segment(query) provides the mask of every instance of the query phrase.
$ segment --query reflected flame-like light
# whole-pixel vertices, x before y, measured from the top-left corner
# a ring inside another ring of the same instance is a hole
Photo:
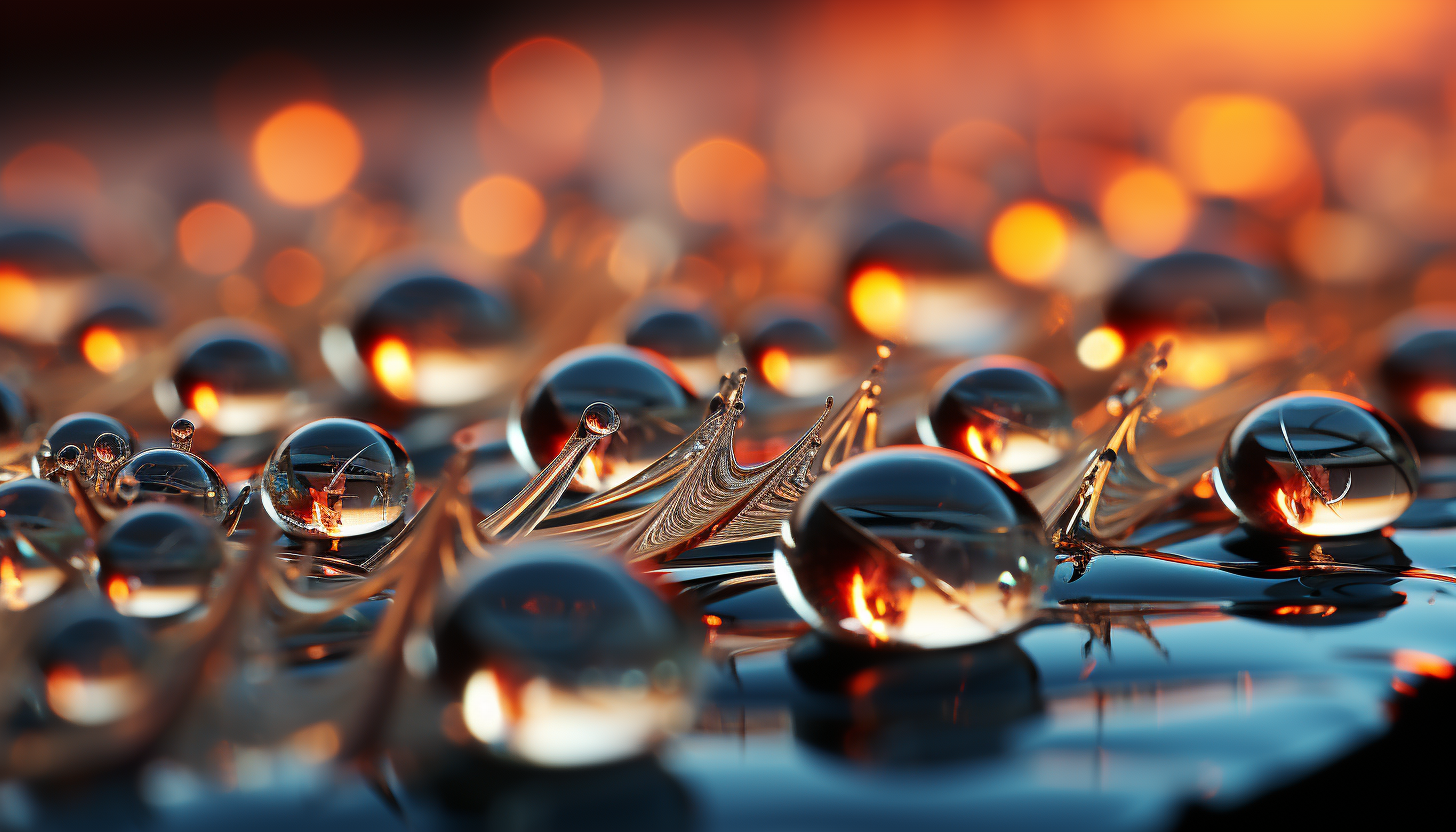
[[[475,672],[468,680],[464,690],[462,702],[464,722],[471,735],[484,744],[497,742],[504,737],[506,725],[506,713],[501,690],[493,670],[483,669]]]
[[[193,409],[205,420],[212,420],[220,410],[220,402],[216,391],[208,384],[198,384],[191,395]]]
[[[1001,437],[993,434],[986,437],[975,425],[971,425],[966,428],[965,436],[967,447],[971,455],[984,462],[991,463],[995,454],[1000,452],[1004,443]]]
[[[0,604],[9,609],[20,609],[25,606],[22,591],[23,587],[15,567],[9,556],[0,557]]]
[[[1069,239],[1067,223],[1055,208],[1040,202],[1028,201],[1015,204],[1005,210],[995,221],[990,232],[989,247],[992,259],[1003,274],[1017,281],[1034,285],[1043,283],[1057,272],[1066,261]]]
[[[765,351],[760,360],[760,368],[763,374],[765,382],[775,389],[783,391],[792,383],[792,364],[790,356],[783,349],[773,348]]]
[[[1412,649],[1397,649],[1391,659],[1398,670],[1437,679],[1451,679],[1456,673],[1456,668],[1447,660],[1426,652]]]
[[[111,578],[107,584],[106,591],[108,597],[114,605],[119,605],[123,604],[130,598],[131,590],[126,580],[120,576],[116,576]]]
[[[252,160],[256,176],[266,192],[279,202],[296,207],[308,207],[325,203],[343,193],[358,171],[363,155],[363,146],[358,132],[350,120],[332,107],[317,102],[302,102],[285,107],[267,119],[255,134],[252,151]]]
[[[875,266],[865,269],[855,276],[849,288],[849,303],[851,311],[857,321],[869,332],[880,337],[895,337],[901,335],[907,304],[904,283],[898,274],[887,268]]]
[[[885,641],[889,638],[886,624],[872,613],[866,600],[864,581],[857,569],[852,578],[850,590],[851,609],[855,617],[869,634],[880,641]],[[884,605],[883,599],[877,599],[882,612]]]
[[[403,341],[394,337],[386,337],[375,346],[371,358],[371,365],[375,378],[388,394],[398,399],[406,401],[413,399],[415,389],[413,361],[409,348]]]
[[[127,361],[127,350],[116,332],[104,326],[94,326],[85,331],[81,340],[81,351],[87,362],[98,371],[109,374],[115,372]]]
[[[1415,400],[1415,413],[1428,425],[1444,430],[1456,430],[1456,389],[1443,387],[1431,389],[1421,392]]]
[[[1103,370],[1115,366],[1121,359],[1125,350],[1125,342],[1120,333],[1108,326],[1100,326],[1088,332],[1079,339],[1076,349],[1078,360],[1086,367],[1096,370]]]

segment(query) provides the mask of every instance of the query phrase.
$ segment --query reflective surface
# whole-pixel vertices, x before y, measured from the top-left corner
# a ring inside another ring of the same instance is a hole
[[[1009,356],[993,356],[968,362],[949,371],[934,387],[917,425],[922,442],[963,452],[1013,475],[1042,469],[1060,460],[1072,442],[1072,413],[1061,387],[1046,369],[1031,362]]]
[[[53,595],[66,579],[65,563],[85,553],[86,535],[76,515],[74,502],[65,487],[43,480],[27,478],[0,485],[0,608],[15,610],[25,609]]]
[[[44,636],[36,657],[43,684],[44,700],[49,711],[67,722],[85,726],[106,725],[134,713],[145,704],[150,689],[142,669],[148,650],[146,634],[132,621],[116,615],[84,610],[62,612]]]
[[[819,479],[796,506],[774,557],[774,574],[794,610],[820,632],[833,638],[871,646],[888,644],[932,648],[973,644],[1013,630],[1035,618],[1051,570],[1053,558],[1036,511],[1003,474],[954,452],[921,446],[879,449],[851,459]]]
[[[190,509],[168,504],[135,506],[120,513],[102,530],[96,552],[99,569],[97,579],[103,593],[117,611],[127,616],[143,618],[162,618],[186,612],[203,603],[211,592],[224,562],[225,546],[216,524]]]
[[[692,392],[670,363],[645,351],[615,346],[596,346],[570,351],[548,365],[527,389],[512,416],[508,437],[513,454],[522,466],[533,471],[550,463],[577,427],[584,408],[599,400],[613,406],[621,419],[617,433],[600,441],[582,464],[572,484],[573,490],[592,491],[609,488],[630,478],[679,443],[701,419],[701,409]]]
[[[117,470],[109,485],[106,496],[112,504],[120,507],[149,502],[168,502],[185,506],[214,521],[220,521],[226,513],[229,499],[228,490],[215,469],[200,457],[184,451],[171,448],[154,448],[139,452]]]
[[[25,431],[32,423],[30,409],[22,396],[9,385],[0,381],[0,456],[5,457],[4,463],[12,461],[15,446],[22,440]]]
[[[721,372],[718,365],[718,353],[723,344],[723,336],[718,323],[705,312],[694,309],[649,305],[629,326],[623,340],[629,346],[652,351],[670,360],[683,374],[695,390],[710,391],[715,387]]]
[[[1408,334],[1394,346],[1379,367],[1380,379],[1388,396],[1392,415],[1407,429],[1421,448],[1449,452],[1456,449],[1456,328],[1436,328]]]
[[[1214,481],[1224,505],[1254,527],[1276,534],[1297,534],[1318,537],[1357,534],[1374,530],[1393,522],[1413,501],[1419,479],[1417,461],[1405,434],[1379,411],[1356,399],[1336,393],[1307,391],[1283,395],[1255,408],[1235,427],[1219,456]]]
[[[160,380],[155,390],[158,403],[165,415],[175,418],[187,413],[195,415],[200,423],[226,435],[251,435],[277,427],[287,418],[294,399],[297,382],[291,362],[281,346],[263,331],[241,322],[210,323],[203,332],[184,339],[185,347],[170,384]]]
[[[559,546],[537,546],[506,553],[500,561],[479,567],[448,606],[435,631],[440,675],[458,704],[457,717],[472,738],[503,756],[546,766],[594,765],[636,756],[688,724],[696,679],[699,639],[668,605],[612,561]]]
[[[137,437],[131,429],[115,418],[100,413],[82,412],[63,417],[51,426],[36,453],[32,465],[33,475],[59,481],[64,477],[59,466],[58,454],[68,446],[74,446],[81,452],[76,469],[83,482],[95,482],[97,477],[96,456],[98,441],[109,434],[122,440],[118,447],[110,437],[101,441],[102,453],[110,458],[111,463],[126,459],[137,444]]]
[[[414,487],[414,468],[407,455],[392,435],[373,425],[350,419],[330,418],[309,423],[288,436],[271,455],[262,474],[263,504],[269,515],[287,534],[309,538],[345,538],[368,534],[385,528],[401,518]]]
[[[771,303],[757,313],[744,338],[744,350],[755,380],[761,379],[769,388],[785,396],[798,397],[817,395],[846,380],[850,373],[860,369],[850,363],[840,349],[841,339],[837,324],[828,309],[807,303]]]
[[[511,345],[517,330],[515,312],[507,298],[444,275],[420,275],[399,280],[380,291],[361,312],[351,328],[356,350],[377,386],[394,399],[431,405],[451,405],[476,400],[494,391],[515,370],[510,364]]]

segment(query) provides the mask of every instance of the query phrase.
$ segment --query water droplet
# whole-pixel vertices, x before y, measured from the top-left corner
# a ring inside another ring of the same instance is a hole
[[[16,455],[14,451],[24,439],[25,430],[32,424],[33,420],[29,407],[24,397],[11,388],[8,384],[0,382],[0,455],[7,459],[13,459]]]
[[[69,445],[77,448],[75,462],[69,470],[75,470],[84,482],[94,482],[96,472],[90,463],[95,461],[99,442],[104,445],[101,452],[112,455],[113,460],[124,460],[137,445],[137,437],[129,427],[112,417],[100,413],[82,412],[63,417],[51,426],[35,455],[32,464],[32,472],[36,476],[59,481],[62,475],[58,469],[60,452]],[[108,434],[114,438],[102,440]]]
[[[946,374],[933,389],[918,425],[922,442],[963,452],[1012,475],[1041,470],[1061,460],[1071,444],[1073,415],[1062,388],[1046,369],[1028,361],[1008,356],[995,356],[963,363]]]
[[[1380,411],[1357,399],[1333,392],[1303,391],[1274,398],[1251,411],[1233,430],[1219,455],[1213,483],[1224,503],[1245,522],[1266,532],[1320,537],[1356,534],[1373,531],[1395,520],[1411,504],[1419,477],[1417,462],[1406,435]]]
[[[186,419],[178,419],[172,425],[170,431],[171,445],[173,449],[186,452],[190,452],[195,431],[195,427],[192,422]]]
[[[850,375],[860,370],[858,361],[840,353],[841,339],[838,327],[828,308],[820,304],[772,302],[748,317],[756,319],[745,339],[745,352],[751,371],[770,388],[785,396],[796,397],[817,396],[849,379]]]
[[[701,639],[673,609],[616,563],[562,546],[533,546],[481,566],[467,579],[435,631],[440,675],[460,704],[468,733],[503,756],[530,763],[555,766],[594,765],[639,755],[691,720],[691,669],[695,668]]]
[[[44,638],[37,659],[44,680],[46,702],[54,715],[74,724],[88,726],[105,725],[137,712],[146,702],[150,689],[142,669],[150,646],[147,637],[136,623],[113,613],[90,612],[86,614],[64,616]]]
[[[82,452],[80,448],[73,444],[64,446],[56,456],[56,462],[60,471],[68,473],[73,472],[77,470],[82,458]]]
[[[153,448],[138,453],[117,471],[107,492],[108,499],[119,508],[141,502],[167,502],[186,506],[212,520],[220,522],[227,512],[229,493],[219,474],[208,462],[193,454],[171,448]]]
[[[57,565],[85,552],[87,536],[76,515],[74,502],[64,487],[45,480],[25,478],[0,485],[0,548],[0,607],[14,610],[25,609],[51,596],[64,581],[67,574]]]
[[[309,423],[288,436],[273,452],[263,473],[264,508],[288,535],[307,538],[348,538],[372,533],[390,526],[401,518],[414,487],[414,469],[409,457],[394,437],[374,425],[350,419],[330,418]]]
[[[570,351],[548,365],[528,387],[509,426],[508,440],[518,462],[531,471],[547,466],[578,427],[584,411],[597,402],[610,404],[617,412],[621,424],[615,435],[600,441],[582,463],[571,485],[576,491],[597,491],[622,483],[667,452],[691,432],[701,418],[700,405],[674,367],[662,358],[641,350],[617,346],[595,346]]]
[[[367,304],[354,323],[351,332],[357,354],[379,389],[399,401],[436,406],[453,405],[484,398],[512,376],[515,338],[518,328],[515,310],[505,297],[442,274],[407,277],[385,287]]]
[[[1445,452],[1456,451],[1456,327],[1409,332],[1390,352],[1379,368],[1381,380],[1389,396],[1392,414],[1408,429],[1420,447]]]
[[[1020,627],[1036,616],[1054,560],[1037,512],[1005,475],[978,461],[941,449],[904,446],[875,450],[853,458],[817,480],[796,507],[775,556],[775,572],[786,597],[797,612],[816,629],[841,641],[937,648],[981,642]],[[1005,586],[1001,577],[1018,569],[1024,557],[1030,566],[1012,587]]]
[[[220,324],[209,324],[203,334],[192,336],[172,377],[172,385],[159,384],[157,399],[162,411],[175,419],[185,413],[196,415],[200,422],[225,435],[253,435],[272,429],[287,419],[295,392],[296,380],[291,363],[280,344],[264,332],[238,322],[225,322]]]
[[[623,341],[630,346],[652,351],[669,359],[699,391],[712,389],[721,374],[718,362],[723,336],[720,328],[709,312],[679,299],[674,305],[664,302],[649,303],[627,330]]]
[[[168,617],[186,612],[205,602],[224,561],[225,547],[217,525],[187,508],[164,504],[148,504],[127,509],[116,516],[102,531],[97,544],[98,581],[103,593],[118,612],[131,617],[152,618]]]

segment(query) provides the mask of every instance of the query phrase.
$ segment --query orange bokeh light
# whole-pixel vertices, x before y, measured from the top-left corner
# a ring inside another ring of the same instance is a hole
[[[113,373],[125,363],[127,358],[127,351],[119,335],[109,328],[97,325],[86,330],[81,339],[81,350],[84,357],[94,368],[103,373]]]
[[[849,303],[851,311],[857,321],[869,332],[881,337],[898,337],[901,333],[907,304],[904,284],[900,276],[891,270],[883,267],[870,267],[858,273],[853,279],[849,288]]]
[[[238,209],[226,203],[211,201],[196,205],[179,220],[177,228],[177,244],[183,260],[193,269],[204,274],[219,275],[235,270],[245,261],[253,245],[254,233],[251,221]]]
[[[350,120],[332,107],[315,102],[302,102],[285,107],[266,120],[254,136],[252,158],[255,173],[264,190],[277,201],[291,206],[306,207],[324,203],[343,193],[356,174],[362,161],[363,149],[359,134]]]
[[[458,219],[462,232],[469,243],[482,252],[497,257],[513,256],[526,250],[537,238],[545,218],[545,204],[539,192],[529,183],[512,176],[497,175],[484,178],[473,185],[461,196],[458,205]]]
[[[597,63],[587,52],[568,42],[550,37],[538,37],[523,42],[513,47],[496,60],[489,73],[490,100],[494,113],[510,131],[523,138],[553,144],[572,144],[581,140],[595,119],[602,102],[602,77]]]
[[[1010,206],[997,217],[990,231],[989,247],[992,259],[1002,273],[1013,280],[1034,285],[1043,283],[1057,272],[1065,263],[1069,240],[1069,228],[1061,213],[1047,204],[1034,201],[1023,201]]]
[[[1184,241],[1193,217],[1193,205],[1182,184],[1167,171],[1155,165],[1144,165],[1126,171],[1114,179],[1102,193],[1099,208],[1101,221],[1113,242],[1128,253],[1145,258],[1159,257],[1174,250]]]
[[[1257,199],[1275,196],[1297,182],[1311,160],[1302,126],[1285,106],[1264,96],[1238,94],[1215,94],[1198,97],[1184,106],[1174,119],[1170,134],[1170,151],[1175,164],[1187,183],[1200,193],[1242,199]]]
[[[28,331],[41,307],[40,293],[31,279],[19,271],[0,266],[0,331],[9,334],[18,334]]]
[[[324,267],[316,257],[306,250],[294,247],[281,250],[271,257],[264,268],[263,281],[268,292],[278,302],[288,306],[301,306],[316,298],[323,286],[325,276]]]
[[[674,190],[679,207],[686,217],[699,222],[745,224],[757,219],[762,210],[767,180],[767,166],[758,153],[743,143],[728,138],[712,138],[696,144],[677,158],[673,170]]]
[[[370,363],[374,376],[384,390],[395,398],[404,401],[412,400],[414,396],[414,372],[412,358],[408,346],[398,338],[388,337],[381,340],[373,350]]]
[[[777,348],[771,348],[762,355],[760,361],[760,367],[766,383],[775,389],[782,390],[790,383],[792,374],[792,365],[790,357],[784,350]]]
[[[126,580],[118,575],[110,579],[107,584],[107,595],[113,604],[121,604],[127,601],[132,593]]]
[[[1107,369],[1117,364],[1121,359],[1125,350],[1125,341],[1119,332],[1109,326],[1100,326],[1086,333],[1078,342],[1076,352],[1079,361],[1090,369],[1099,370]]]
[[[220,403],[217,393],[209,384],[199,384],[193,391],[191,396],[193,408],[202,419],[211,420],[220,411]]]
[[[93,164],[80,152],[59,143],[44,142],[29,146],[12,157],[0,171],[0,193],[9,207],[24,213],[52,216],[72,213],[99,194],[99,176]]]

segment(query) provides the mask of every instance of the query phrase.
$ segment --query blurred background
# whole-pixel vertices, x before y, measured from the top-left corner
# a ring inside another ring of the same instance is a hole
[[[687,10],[664,4],[455,9],[375,3],[252,3],[219,11],[192,4],[30,4],[8,10],[0,68],[0,327],[8,375],[50,416],[81,407],[113,410],[143,428],[189,410],[204,425],[233,435],[214,398],[152,391],[152,380],[185,353],[189,327],[217,316],[242,320],[279,342],[311,403],[372,394],[385,404],[445,406],[494,401],[477,415],[492,415],[556,354],[583,343],[626,340],[667,354],[702,394],[722,367],[714,345],[732,333],[763,386],[790,400],[818,396],[858,377],[879,338],[894,339],[939,368],[967,356],[1009,351],[1041,360],[1083,401],[1100,394],[1130,342],[1173,332],[1185,342],[1168,378],[1191,389],[1211,388],[1274,354],[1312,346],[1357,368],[1379,360],[1395,328],[1456,299],[1456,77],[1446,57],[1456,36],[1456,9],[1439,2],[1235,1],[1215,5],[1120,2],[837,3],[749,4]],[[392,279],[425,272],[448,274],[500,300],[502,338],[434,344],[366,333],[365,310]],[[1143,265],[1184,250],[1230,255],[1254,267],[1241,285],[1179,276],[1176,292],[1127,282]],[[656,309],[688,310],[707,334],[654,337],[632,329]],[[1456,426],[1456,389],[1404,408],[1434,426]],[[1350,389],[1353,383],[1319,376],[1304,385]],[[429,351],[458,353],[427,368]]]

